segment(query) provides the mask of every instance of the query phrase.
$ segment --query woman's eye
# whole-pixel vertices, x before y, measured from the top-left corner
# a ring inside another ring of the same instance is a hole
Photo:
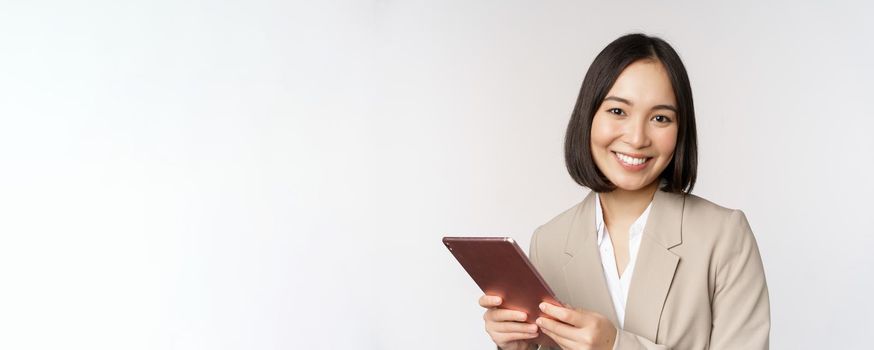
[[[671,121],[671,119],[666,116],[662,115],[658,115],[654,117],[655,120],[660,123],[667,123]]]
[[[618,108],[611,108],[607,110],[610,113],[618,115],[623,115],[624,113],[624,111],[622,109]]]

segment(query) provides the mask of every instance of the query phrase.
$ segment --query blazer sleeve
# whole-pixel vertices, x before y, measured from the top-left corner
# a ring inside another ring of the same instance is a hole
[[[769,349],[770,319],[769,296],[761,257],[752,231],[744,213],[735,209],[731,214],[729,222],[721,236],[722,240],[713,252],[716,265],[716,273],[713,294],[711,301],[712,320],[709,349],[714,350],[744,349],[763,350]],[[619,329],[614,347],[617,350],[645,349],[650,350],[665,350],[670,349],[662,345],[656,344],[642,337]]]
[[[724,232],[725,237],[730,238],[725,244],[726,248],[720,256],[716,256],[717,262],[716,279],[711,306],[712,312],[711,349],[717,350],[728,349],[769,349],[770,311],[768,291],[763,266],[758,247],[749,224],[743,212],[735,209],[732,214],[730,228],[737,232]]]

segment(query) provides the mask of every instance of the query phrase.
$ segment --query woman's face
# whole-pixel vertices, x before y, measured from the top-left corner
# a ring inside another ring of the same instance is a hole
[[[670,80],[664,67],[658,60],[640,60],[629,65],[619,76],[594,115],[591,132],[591,148],[593,158],[599,170],[619,189],[633,191],[641,189],[654,182],[671,161],[676,144],[678,130],[676,106],[676,100]]]

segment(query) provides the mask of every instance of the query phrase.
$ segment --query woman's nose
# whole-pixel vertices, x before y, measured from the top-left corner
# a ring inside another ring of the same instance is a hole
[[[646,127],[643,123],[635,121],[627,124],[624,135],[624,140],[627,144],[636,149],[644,148],[648,146],[650,141],[647,132]]]

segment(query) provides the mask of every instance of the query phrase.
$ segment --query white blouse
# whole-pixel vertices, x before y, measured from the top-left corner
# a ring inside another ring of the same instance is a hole
[[[596,193],[595,207],[597,240],[604,274],[619,324],[619,328],[624,328],[625,309],[628,293],[643,232],[652,205],[652,201],[640,216],[629,228],[629,261],[620,279],[617,267],[615,254],[612,242],[604,221],[602,208],[600,202],[600,196]]]

